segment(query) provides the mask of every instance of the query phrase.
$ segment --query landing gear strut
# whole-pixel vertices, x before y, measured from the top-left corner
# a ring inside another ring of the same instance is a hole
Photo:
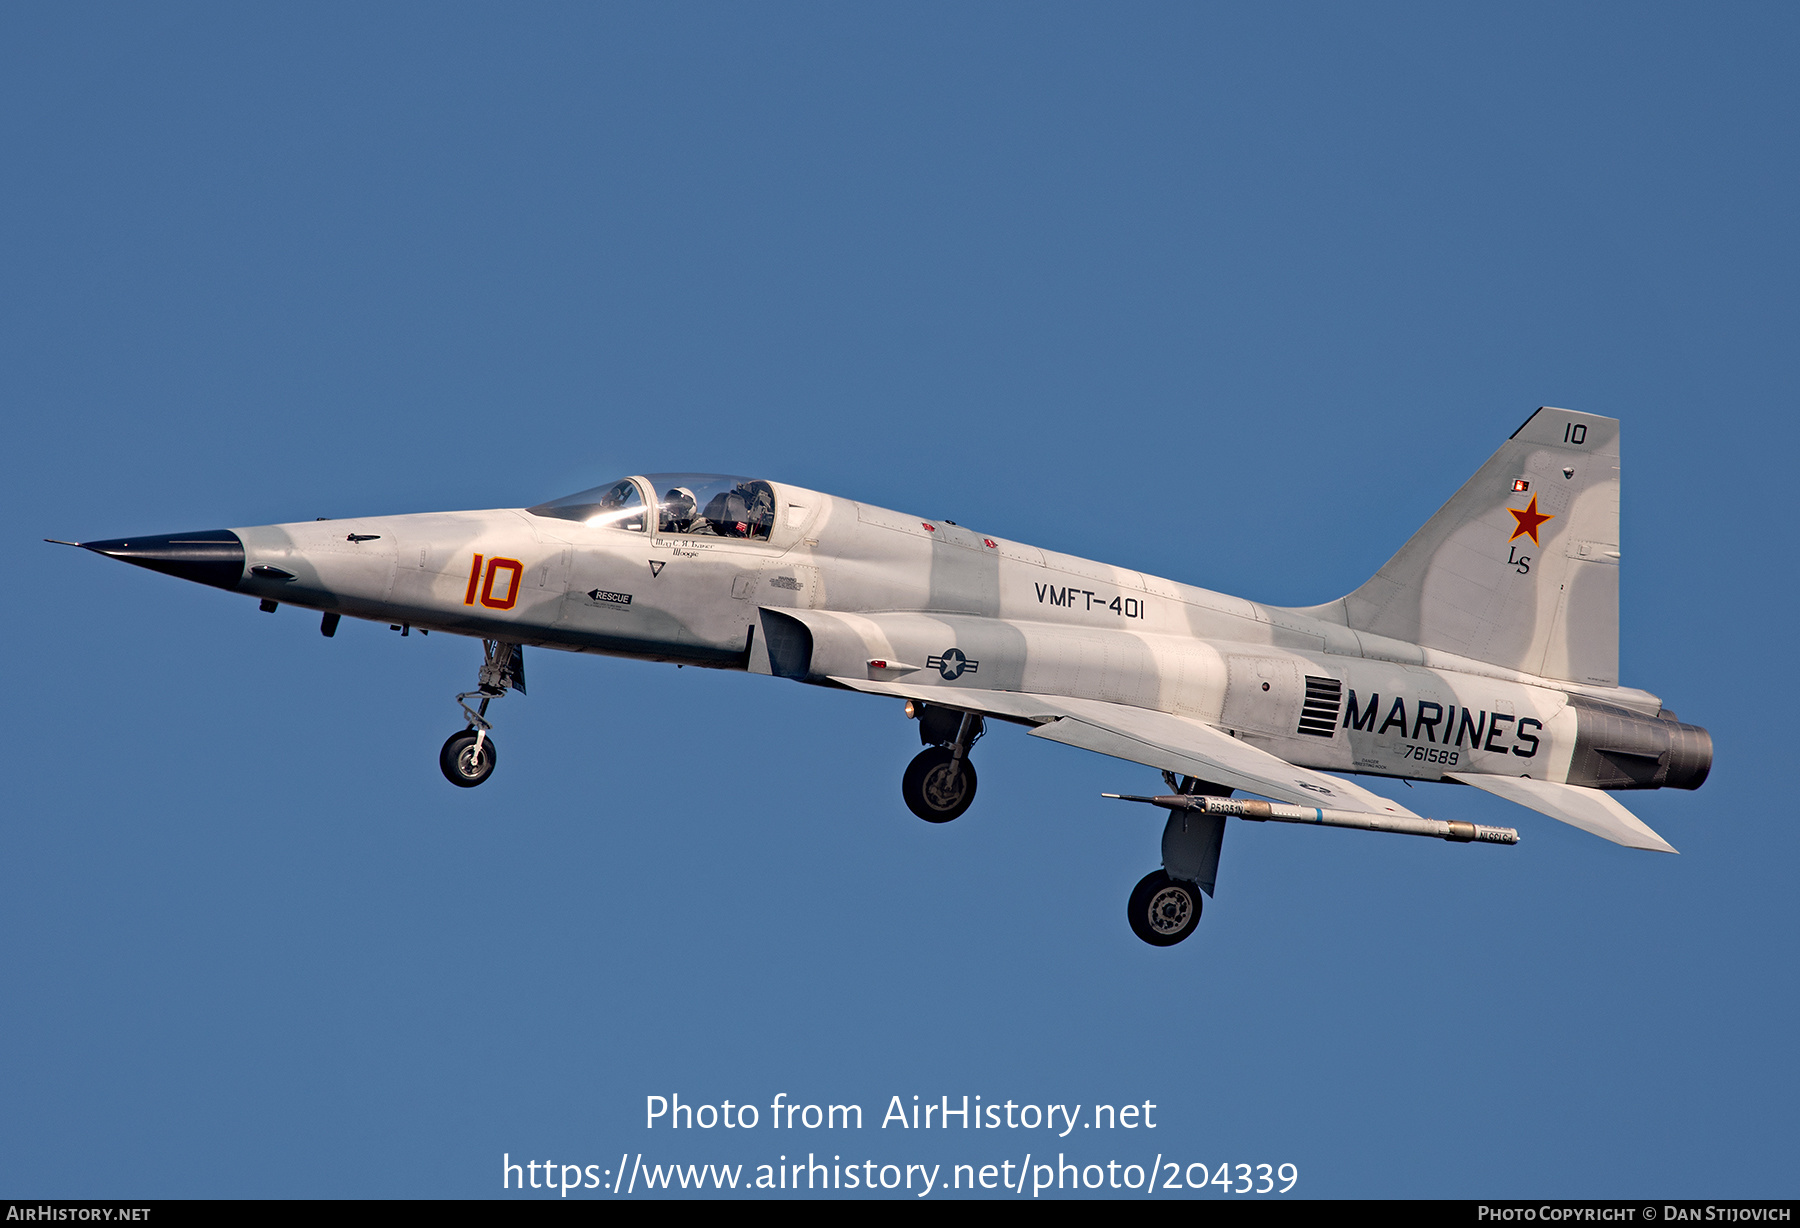
[[[525,693],[522,646],[483,639],[484,663],[479,671],[477,690],[458,694],[456,699],[468,723],[466,728],[451,735],[440,751],[439,766],[446,779],[458,787],[472,788],[486,782],[497,764],[497,748],[490,736],[492,725],[485,717],[491,700],[502,697],[509,688]],[[466,700],[479,697],[478,707],[471,709]]]
[[[908,704],[908,712],[919,720],[921,741],[928,747],[911,761],[901,781],[903,797],[910,810],[920,818],[937,824],[951,821],[965,813],[974,800],[978,779],[967,752],[985,731],[982,716],[916,702]]]

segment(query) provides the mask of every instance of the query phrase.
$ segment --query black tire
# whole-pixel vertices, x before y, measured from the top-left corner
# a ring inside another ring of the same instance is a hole
[[[1128,904],[1128,920],[1132,930],[1139,938],[1150,945],[1162,947],[1175,945],[1189,936],[1197,926],[1202,910],[1202,892],[1195,884],[1170,878],[1164,870],[1158,870],[1143,878],[1132,891]]]
[[[977,776],[972,763],[965,757],[954,763],[952,749],[940,746],[927,748],[912,760],[905,772],[902,783],[903,796],[909,809],[920,818],[933,823],[949,822],[966,812],[974,799],[977,787]]]
[[[439,756],[440,769],[447,780],[458,787],[473,788],[485,782],[491,775],[497,763],[497,748],[491,736],[481,740],[480,755],[476,754],[477,732],[471,729],[465,729],[454,734],[444,743]]]

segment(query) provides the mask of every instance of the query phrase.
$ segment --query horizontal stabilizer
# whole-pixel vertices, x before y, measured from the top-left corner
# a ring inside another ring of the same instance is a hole
[[[1446,778],[1479,788],[1626,847],[1671,853],[1678,851],[1628,810],[1609,793],[1595,789],[1528,778],[1446,772]]]

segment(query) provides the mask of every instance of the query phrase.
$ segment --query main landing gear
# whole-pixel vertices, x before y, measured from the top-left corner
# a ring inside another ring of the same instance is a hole
[[[1172,879],[1165,870],[1157,870],[1144,877],[1132,891],[1127,906],[1129,922],[1134,933],[1143,941],[1154,946],[1170,946],[1180,942],[1190,935],[1197,926],[1202,910],[1201,893],[1195,884]]]
[[[916,816],[933,823],[950,822],[964,813],[973,802],[977,786],[976,771],[967,756],[972,745],[985,732],[982,716],[909,700],[907,714],[918,719],[921,742],[927,747],[909,765],[902,779],[902,793],[908,807]]]
[[[1146,875],[1132,891],[1127,904],[1127,919],[1133,932],[1144,942],[1159,947],[1173,946],[1187,938],[1196,928],[1202,912],[1202,894],[1211,895],[1215,884],[1225,822],[1224,816],[1199,814],[1184,810],[1171,810],[1162,839],[1163,868]],[[1176,778],[1172,773],[1164,772],[1165,781],[1176,794],[1229,796],[1231,790],[1189,777]]]
[[[489,704],[512,688],[524,695],[525,685],[522,646],[484,639],[484,663],[479,672],[477,690],[458,694],[456,699],[468,722],[467,728],[451,735],[440,751],[439,766],[446,779],[458,787],[472,788],[486,782],[497,764],[497,748],[490,736],[492,725],[485,719]],[[478,697],[479,706],[472,710],[466,701]]]

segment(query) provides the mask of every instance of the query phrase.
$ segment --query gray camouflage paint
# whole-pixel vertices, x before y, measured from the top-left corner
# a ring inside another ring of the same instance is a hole
[[[982,708],[982,693],[1013,692],[1101,701],[1197,719],[1301,767],[1428,780],[1466,773],[1533,777],[1608,787],[1641,787],[1656,774],[1614,768],[1611,784],[1595,777],[1593,745],[1572,696],[1648,725],[1624,736],[1687,740],[1665,755],[1688,764],[1657,783],[1698,785],[1696,736],[1673,734],[1655,695],[1617,686],[1618,454],[1617,421],[1550,408],[1537,412],[1370,581],[1343,599],[1306,610],[1283,609],[775,482],[777,520],[766,543],[597,527],[509,509],[310,522],[236,529],[247,551],[243,593],[355,617],[542,647],[792,675],[814,683],[892,685],[922,700]],[[504,610],[470,600],[474,556],[519,560],[516,603]],[[1297,732],[1306,678],[1337,681],[1342,696],[1329,738]],[[1443,724],[1444,713],[1480,714],[1480,735]],[[954,650],[974,665],[957,674],[928,664]],[[1519,534],[1518,508],[1540,513],[1536,542]],[[294,572],[291,582],[252,576],[258,564]]]

